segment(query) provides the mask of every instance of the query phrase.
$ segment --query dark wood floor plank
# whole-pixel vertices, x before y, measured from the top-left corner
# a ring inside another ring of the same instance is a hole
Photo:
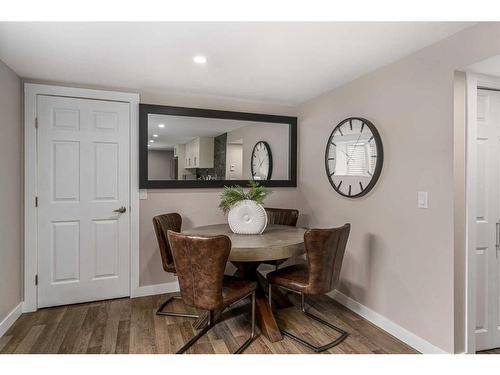
[[[97,312],[89,342],[88,341],[87,353],[95,354],[100,353],[103,345],[106,324],[108,317],[108,309],[109,305],[112,301],[106,303],[99,306]]]
[[[120,299],[109,301],[109,304],[106,305],[106,320],[104,324],[104,329],[102,342],[101,349],[101,353],[108,354],[115,353],[116,351],[119,323],[120,321],[121,311],[126,303],[126,300]]]
[[[478,351],[477,354],[500,354],[500,348],[496,348],[494,349],[486,350],[482,351]]]
[[[180,328],[178,324],[170,324],[167,326],[169,341],[170,346],[172,349],[172,353],[174,353],[183,346],[185,342],[181,334]]]
[[[35,354],[48,353],[48,349],[49,345],[58,332],[58,327],[66,312],[68,308],[67,306],[59,306],[40,310],[36,313],[44,311],[45,315],[44,323],[45,327],[35,343],[33,345],[31,349],[30,353]]]
[[[157,308],[165,300],[166,294],[132,299],[121,299],[43,309],[33,313],[23,315],[0,340],[0,353],[55,353],[59,352],[86,353],[174,353],[197,332],[192,325],[193,319],[161,316],[155,314]],[[349,332],[348,338],[337,346],[328,350],[325,354],[378,353],[415,353],[416,351],[397,339],[328,297],[314,297],[307,303],[311,312]],[[189,353],[230,353],[235,351],[246,339],[250,333],[250,318],[248,300],[237,304],[221,315],[221,321],[192,347]],[[289,298],[296,306],[274,311],[280,327],[291,330],[298,335],[319,345],[334,339],[336,334],[317,322],[303,315],[298,307],[298,298],[292,294]],[[309,349],[286,336],[281,341],[271,342],[261,335],[247,349],[247,354],[294,353],[314,353]],[[174,301],[170,307],[176,311],[188,311],[181,301]]]
[[[69,328],[60,346],[59,345],[58,353],[68,354],[73,353],[74,348],[79,336],[82,332],[81,328],[85,321],[88,311],[93,308],[91,307],[87,308],[82,308],[77,310],[77,313],[73,314],[73,318],[69,324]]]
[[[141,298],[132,299],[132,304],[131,323],[130,327],[131,331],[130,352],[133,353],[139,353],[152,354],[156,353],[156,347],[154,329],[154,321],[153,317],[155,310],[154,298],[143,297]]]
[[[118,327],[117,340],[115,350],[115,354],[128,354],[130,347],[130,320],[120,320]]]
[[[211,329],[218,333],[217,334],[225,343],[229,352],[231,353],[235,352],[238,348],[238,344],[235,338],[224,320]]]
[[[33,325],[27,334],[19,344],[14,352],[15,354],[19,353],[23,354],[26,353],[30,353],[31,349],[35,343],[45,327],[44,325]]]
[[[84,305],[75,305],[73,306],[68,306],[64,311],[63,309],[63,314],[59,321],[57,322],[50,339],[46,344],[45,349],[45,353],[58,353],[61,346],[65,338],[67,333],[73,329],[72,325],[73,321],[87,312],[88,306]]]
[[[4,346],[0,351],[0,353],[14,353],[17,347],[22,341],[28,333],[33,325],[36,325],[37,321],[37,313],[25,313],[27,314],[22,314],[20,318],[12,325],[6,333],[7,336],[11,336],[11,338]]]
[[[163,319],[167,316],[156,315],[156,313],[153,318],[154,322],[154,328],[155,338],[157,353],[163,354],[166,353],[170,353],[176,349],[170,346],[170,341],[168,335],[168,329],[169,319]]]
[[[81,354],[87,352],[89,345],[90,340],[95,327],[96,321],[99,311],[101,307],[98,305],[93,305],[95,306],[90,306],[79,330],[78,335],[75,336],[74,344],[72,349],[72,353]]]
[[[228,354],[230,353],[224,341],[220,339],[218,340],[211,341],[212,345],[212,346],[214,349],[215,353],[220,354]]]
[[[12,338],[12,336],[11,335],[5,335],[1,337],[0,338],[0,354],[2,350]]]

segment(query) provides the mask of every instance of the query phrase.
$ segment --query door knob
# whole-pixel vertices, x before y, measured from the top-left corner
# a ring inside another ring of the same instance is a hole
[[[119,213],[121,214],[126,212],[126,207],[123,206],[121,207],[120,208],[113,211],[114,212]]]

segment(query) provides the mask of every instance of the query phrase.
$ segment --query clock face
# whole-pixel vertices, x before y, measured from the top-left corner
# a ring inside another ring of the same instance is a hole
[[[267,180],[271,179],[272,171],[272,155],[270,147],[268,143],[264,141],[260,141],[255,144],[252,152],[251,161],[251,168],[252,178],[255,180]]]
[[[353,198],[362,196],[366,194],[373,188],[379,177],[382,168],[383,158],[383,150],[380,136],[374,125],[366,119],[353,117],[344,120],[336,126],[330,136],[326,147],[325,156],[325,168],[330,183],[335,190],[343,196]]]

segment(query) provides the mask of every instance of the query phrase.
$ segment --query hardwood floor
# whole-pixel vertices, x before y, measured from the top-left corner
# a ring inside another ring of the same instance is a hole
[[[495,348],[495,349],[480,351],[479,351],[475,354],[500,354],[500,348]]]
[[[34,313],[23,314],[0,340],[0,353],[173,353],[185,343],[196,332],[192,327],[192,319],[162,316],[157,316],[155,312],[157,308],[165,299],[164,295],[130,299],[120,299],[42,309]],[[345,330],[350,334],[346,340],[325,353],[416,353],[416,351],[366,320],[327,297],[315,297],[308,301],[312,311]],[[228,353],[234,351],[248,336],[250,327],[248,323],[249,315],[247,302],[242,302],[224,314],[224,320],[203,337],[187,353]],[[336,336],[316,322],[306,317],[297,309],[292,307],[276,312],[279,325],[317,344],[323,344]],[[281,342],[271,343],[263,336],[259,336],[244,353],[313,353],[310,350],[286,337]],[[171,303],[170,308],[185,311],[181,301]]]

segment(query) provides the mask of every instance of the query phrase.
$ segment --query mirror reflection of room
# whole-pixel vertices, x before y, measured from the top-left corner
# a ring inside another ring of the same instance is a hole
[[[267,180],[288,180],[289,160],[289,124],[266,123],[247,121],[150,114],[148,118],[148,180],[155,180]]]

